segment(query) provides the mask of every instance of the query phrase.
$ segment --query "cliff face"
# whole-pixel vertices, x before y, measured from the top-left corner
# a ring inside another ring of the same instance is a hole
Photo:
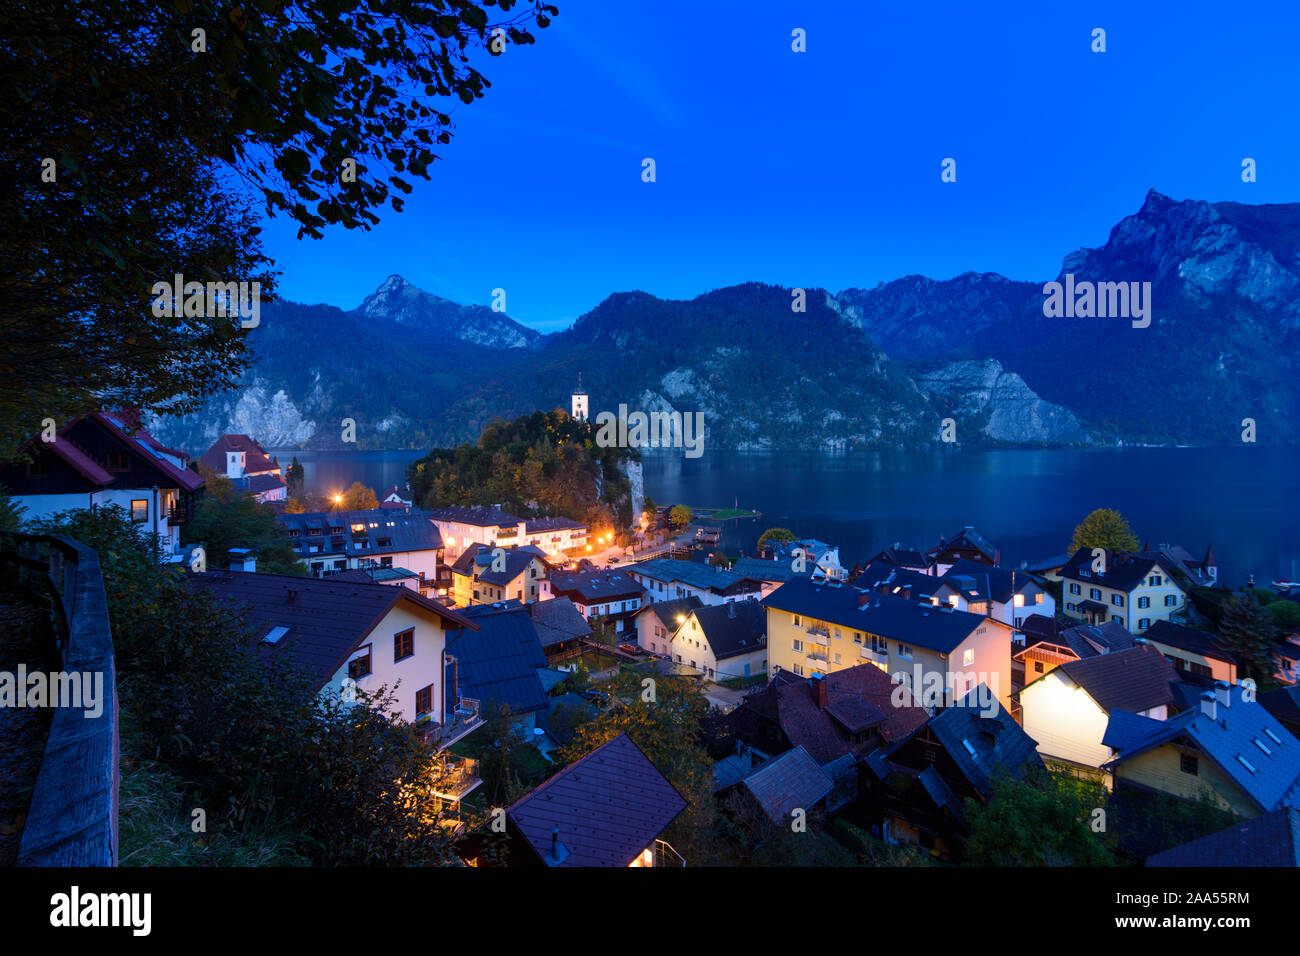
[[[1017,374],[1005,370],[994,358],[961,360],[916,369],[916,381],[940,414],[944,411],[959,423],[956,434],[959,444],[968,441],[966,436],[971,430],[989,441],[1012,444],[1084,445],[1093,443],[1093,438],[1072,411],[1045,401],[1032,391]]]

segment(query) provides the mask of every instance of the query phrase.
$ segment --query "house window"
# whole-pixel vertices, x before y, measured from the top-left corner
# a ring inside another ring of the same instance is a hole
[[[804,676],[803,667],[797,663],[793,665],[793,672],[798,676]]]
[[[1198,758],[1194,756],[1186,754],[1180,755],[1180,770],[1184,773],[1192,775],[1198,775]]]
[[[1116,594],[1112,595],[1111,602],[1114,606],[1118,606],[1120,607],[1124,606],[1124,599],[1122,595]]]
[[[841,658],[841,654],[837,652],[834,656],[834,663],[839,666],[842,662]]]
[[[1035,598],[1034,602],[1036,605],[1043,603],[1044,596],[1043,592],[1040,591],[1035,593]]]
[[[434,686],[430,685],[417,691],[415,695],[415,709],[418,716],[430,713],[433,708],[433,694]]]
[[[398,662],[414,655],[414,628],[409,628],[394,635],[394,662]]]
[[[1015,607],[1023,607],[1025,603],[1024,594],[1015,594],[1013,602]]]
[[[1177,595],[1172,594],[1165,596],[1165,603],[1164,601],[1166,607],[1172,607],[1177,605]]]
[[[133,499],[131,502],[131,518],[132,522],[140,523],[148,521],[148,499]]]
[[[802,626],[802,621],[800,615],[793,615],[793,624],[797,627]]]
[[[968,648],[964,650],[963,657],[963,666],[971,665],[974,662],[975,652],[973,648]]]
[[[796,652],[803,652],[803,647],[801,639],[794,639],[792,642],[793,647],[791,648]]]
[[[1152,575],[1149,580],[1149,585],[1155,587],[1163,585],[1163,579],[1161,575]]]
[[[1150,618],[1141,618],[1138,622],[1138,630],[1144,630],[1150,627]]]
[[[898,653],[901,658],[905,660],[913,660],[913,651],[910,646],[899,643],[898,646]]]
[[[854,642],[859,645],[863,644],[863,635],[859,632],[854,632]]]
[[[1075,611],[1076,609],[1075,604],[1071,602],[1067,602],[1066,607],[1066,611]]]
[[[1150,598],[1143,596],[1138,599],[1138,605],[1139,609],[1149,608],[1150,604]]]
[[[1075,583],[1071,583],[1069,589],[1069,593],[1073,595],[1081,595],[1081,588],[1079,584]]]
[[[1111,620],[1112,622],[1119,623],[1123,624],[1123,617],[1117,614],[1113,614]]]
[[[354,680],[369,676],[372,672],[371,648],[367,647],[363,655],[353,659],[348,664],[348,676]]]
[[[1094,600],[1099,600],[1103,597],[1100,589],[1092,588],[1090,591],[1090,598]]]
[[[1044,663],[1041,661],[1034,661],[1034,673],[1044,673]]]

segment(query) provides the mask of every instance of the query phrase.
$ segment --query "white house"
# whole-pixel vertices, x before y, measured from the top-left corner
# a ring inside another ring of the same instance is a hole
[[[1018,629],[1029,615],[1039,614],[1052,619],[1056,614],[1055,600],[1033,576],[1024,571],[990,566],[960,558],[941,576],[939,586],[933,591],[935,599],[961,610],[985,615]]]
[[[757,599],[716,605],[702,606],[691,611],[673,634],[670,646],[670,656],[674,662],[698,671],[706,680],[715,681],[765,675],[767,667],[766,642],[767,611]]]
[[[706,605],[758,598],[762,590],[760,582],[730,571],[720,570],[699,562],[668,559],[651,559],[634,564],[623,569],[646,590],[646,601],[674,600],[694,596]]]
[[[222,435],[200,459],[202,464],[231,481],[238,487],[248,492],[260,502],[283,501],[287,496],[287,486],[283,478],[280,466],[267,456],[263,448],[250,436],[242,434]]]

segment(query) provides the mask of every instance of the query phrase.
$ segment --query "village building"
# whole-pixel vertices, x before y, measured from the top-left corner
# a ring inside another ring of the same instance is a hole
[[[1063,611],[1069,617],[1092,624],[1099,624],[1108,620],[1118,622],[1135,635],[1142,635],[1157,621],[1170,619],[1183,613],[1186,605],[1186,594],[1175,578],[1173,565],[1162,556],[1106,551],[1095,557],[1091,548],[1077,549],[1060,573],[1063,587]]]
[[[400,512],[389,509],[369,509],[282,514],[277,517],[285,527],[292,547],[299,561],[316,577],[352,570],[401,571],[416,575],[414,579],[402,574],[400,579],[426,596],[447,597],[439,589],[438,577],[443,545],[439,530],[425,511]],[[386,576],[389,583],[397,576]]]
[[[700,562],[655,558],[631,565],[622,569],[645,589],[647,603],[685,598],[694,596],[707,605],[760,597],[761,584],[733,572],[714,568]]]
[[[684,621],[675,631],[669,645],[669,654],[675,663],[689,666],[707,680],[714,681],[766,675],[766,612],[760,601],[747,601],[697,607],[687,612]]]
[[[261,503],[287,500],[287,488],[280,465],[267,456],[262,446],[246,434],[227,434],[217,439],[200,460],[201,464],[229,480],[239,489],[245,491]]]
[[[543,588],[550,569],[542,552],[532,546],[504,548],[494,548],[477,544],[470,544],[451,567],[453,583],[452,599],[457,607],[494,603],[511,599],[526,603],[545,600],[549,593]]]
[[[550,582],[552,596],[569,598],[577,610],[589,624],[610,623],[619,634],[631,631],[634,617],[642,606],[645,591],[633,576],[622,571],[604,570],[574,572],[552,572]]]

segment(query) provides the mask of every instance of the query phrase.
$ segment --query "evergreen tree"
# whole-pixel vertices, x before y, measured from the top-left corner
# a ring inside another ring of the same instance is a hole
[[[1243,676],[1250,677],[1259,682],[1271,677],[1275,669],[1275,648],[1277,632],[1271,617],[1251,592],[1240,592],[1226,602],[1223,615],[1219,623],[1220,644],[1236,659]]]

